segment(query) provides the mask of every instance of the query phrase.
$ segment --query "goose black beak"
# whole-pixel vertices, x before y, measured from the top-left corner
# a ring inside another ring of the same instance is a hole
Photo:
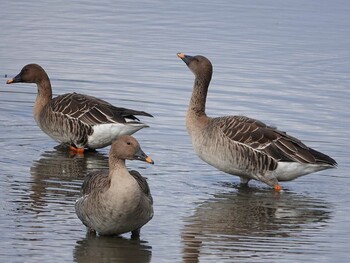
[[[136,161],[137,160],[138,160],[146,162],[150,164],[154,164],[154,161],[148,156],[140,149],[135,153],[134,157]]]
[[[22,81],[20,74],[15,77],[11,79],[7,80],[6,84],[8,84],[17,83]]]
[[[190,65],[189,64],[193,57],[185,54],[183,53],[177,53],[177,56],[182,59],[185,63],[186,65]]]

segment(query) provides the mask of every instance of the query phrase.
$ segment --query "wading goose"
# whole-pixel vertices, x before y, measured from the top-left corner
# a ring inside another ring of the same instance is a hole
[[[135,138],[129,135],[125,135],[120,137],[112,144],[109,155],[109,171],[98,171],[88,174],[82,186],[81,193],[82,196],[76,201],[75,208],[77,216],[90,231],[95,231],[101,235],[117,235],[129,232],[132,232],[132,237],[138,237],[141,227],[147,223],[153,216],[153,202],[149,187],[145,178],[141,176],[138,172],[133,170],[129,172],[125,165],[125,160],[141,160],[153,164],[152,159],[145,154],[141,149],[139,144]]]
[[[180,57],[194,74],[195,78],[192,95],[186,117],[186,126],[191,138],[194,149],[197,155],[204,161],[220,170],[230,174],[239,176],[242,184],[246,184],[252,179],[264,182],[278,190],[282,189],[278,181],[290,181],[300,176],[326,169],[335,167],[338,163],[330,157],[307,146],[298,139],[291,136],[282,131],[267,125],[257,120],[242,116],[228,116],[213,118],[208,117],[205,112],[205,106],[208,88],[212,75],[212,65],[210,61],[203,56],[190,56],[178,52],[178,57]]]
[[[84,148],[95,149],[101,148],[110,145],[119,135],[130,135],[143,128],[149,126],[139,121],[140,120],[134,115],[153,116],[143,111],[138,111],[130,109],[116,107],[105,101],[91,96],[74,93],[69,93],[52,98],[52,90],[50,81],[48,75],[42,67],[36,64],[27,64],[16,77],[7,81],[7,84],[22,82],[27,83],[37,83],[38,92],[33,110],[35,120],[38,126],[48,135],[54,140],[67,145],[74,151],[83,152]]]

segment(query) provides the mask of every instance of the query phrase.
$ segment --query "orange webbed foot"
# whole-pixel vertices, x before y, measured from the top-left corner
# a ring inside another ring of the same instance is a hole
[[[274,190],[279,192],[282,191],[282,186],[278,184],[277,184],[275,185],[274,186]]]
[[[78,148],[71,146],[69,146],[71,156],[72,155],[79,154],[83,155],[85,150],[84,148]]]

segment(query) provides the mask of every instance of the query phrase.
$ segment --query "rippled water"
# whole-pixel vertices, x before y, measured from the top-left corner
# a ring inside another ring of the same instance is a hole
[[[350,4],[346,1],[216,1],[98,1],[5,1],[0,7],[0,77],[3,83],[0,87],[0,225],[2,230],[0,242],[0,262],[166,262],[347,262],[350,243],[349,174],[350,84]],[[32,84],[5,85],[6,79],[17,74],[24,65],[33,62],[41,64],[49,74],[55,95],[75,91],[97,96],[119,106],[145,110],[154,115],[153,119],[141,118],[152,126],[135,134],[143,148],[155,161],[155,166],[129,161],[129,166],[147,176],[155,202],[155,217],[142,229],[141,240],[130,240],[129,234],[114,238],[87,236],[84,227],[75,215],[74,206],[84,176],[89,171],[107,168],[108,148],[81,157],[53,148],[57,145],[36,126],[31,114],[37,88]],[[185,127],[185,114],[192,88],[193,76],[182,61],[175,56],[177,52],[206,55],[214,63],[214,74],[208,97],[207,108],[208,115],[241,114],[259,119],[297,136],[312,147],[328,154],[339,162],[338,169],[323,171],[283,184],[285,191],[279,194],[254,181],[249,189],[240,189],[238,177],[225,175],[199,160],[193,152]]]

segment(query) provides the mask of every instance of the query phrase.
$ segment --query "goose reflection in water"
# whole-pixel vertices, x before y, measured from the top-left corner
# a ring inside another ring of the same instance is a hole
[[[33,164],[30,170],[33,181],[31,185],[30,198],[33,203],[31,208],[33,209],[42,207],[51,200],[55,202],[59,200],[64,203],[67,202],[72,202],[74,205],[75,200],[79,195],[81,184],[83,179],[88,172],[95,170],[99,170],[108,168],[108,155],[97,152],[86,152],[84,156],[78,155],[71,156],[68,150],[58,148],[58,149],[44,152],[39,160],[33,162]]]
[[[282,253],[293,253],[307,244],[309,236],[316,235],[326,225],[331,216],[329,205],[322,201],[302,195],[287,191],[280,193],[271,191],[237,186],[234,192],[217,194],[212,198],[198,205],[193,215],[185,219],[185,224],[181,236],[184,247],[183,254],[183,262],[198,262],[201,257],[209,256],[217,253],[227,260],[240,259],[247,257],[252,257],[256,260],[262,259],[267,255]]]
[[[73,251],[73,256],[74,262],[94,263],[103,262],[124,262],[126,263],[151,262],[152,252],[152,247],[145,241],[137,239],[128,239],[121,237],[113,236],[115,237],[105,236],[98,236],[90,234],[87,234],[83,240],[78,241],[74,250]]]
[[[86,172],[95,169],[102,169],[108,167],[108,153],[102,153],[94,151],[87,151],[82,155],[78,154],[72,155],[70,151],[64,148],[60,145],[55,147],[55,150],[46,151],[42,154],[40,159],[34,162],[32,167],[31,172],[41,177],[64,178],[68,179],[69,178],[74,179],[79,178],[83,178],[86,174]]]

